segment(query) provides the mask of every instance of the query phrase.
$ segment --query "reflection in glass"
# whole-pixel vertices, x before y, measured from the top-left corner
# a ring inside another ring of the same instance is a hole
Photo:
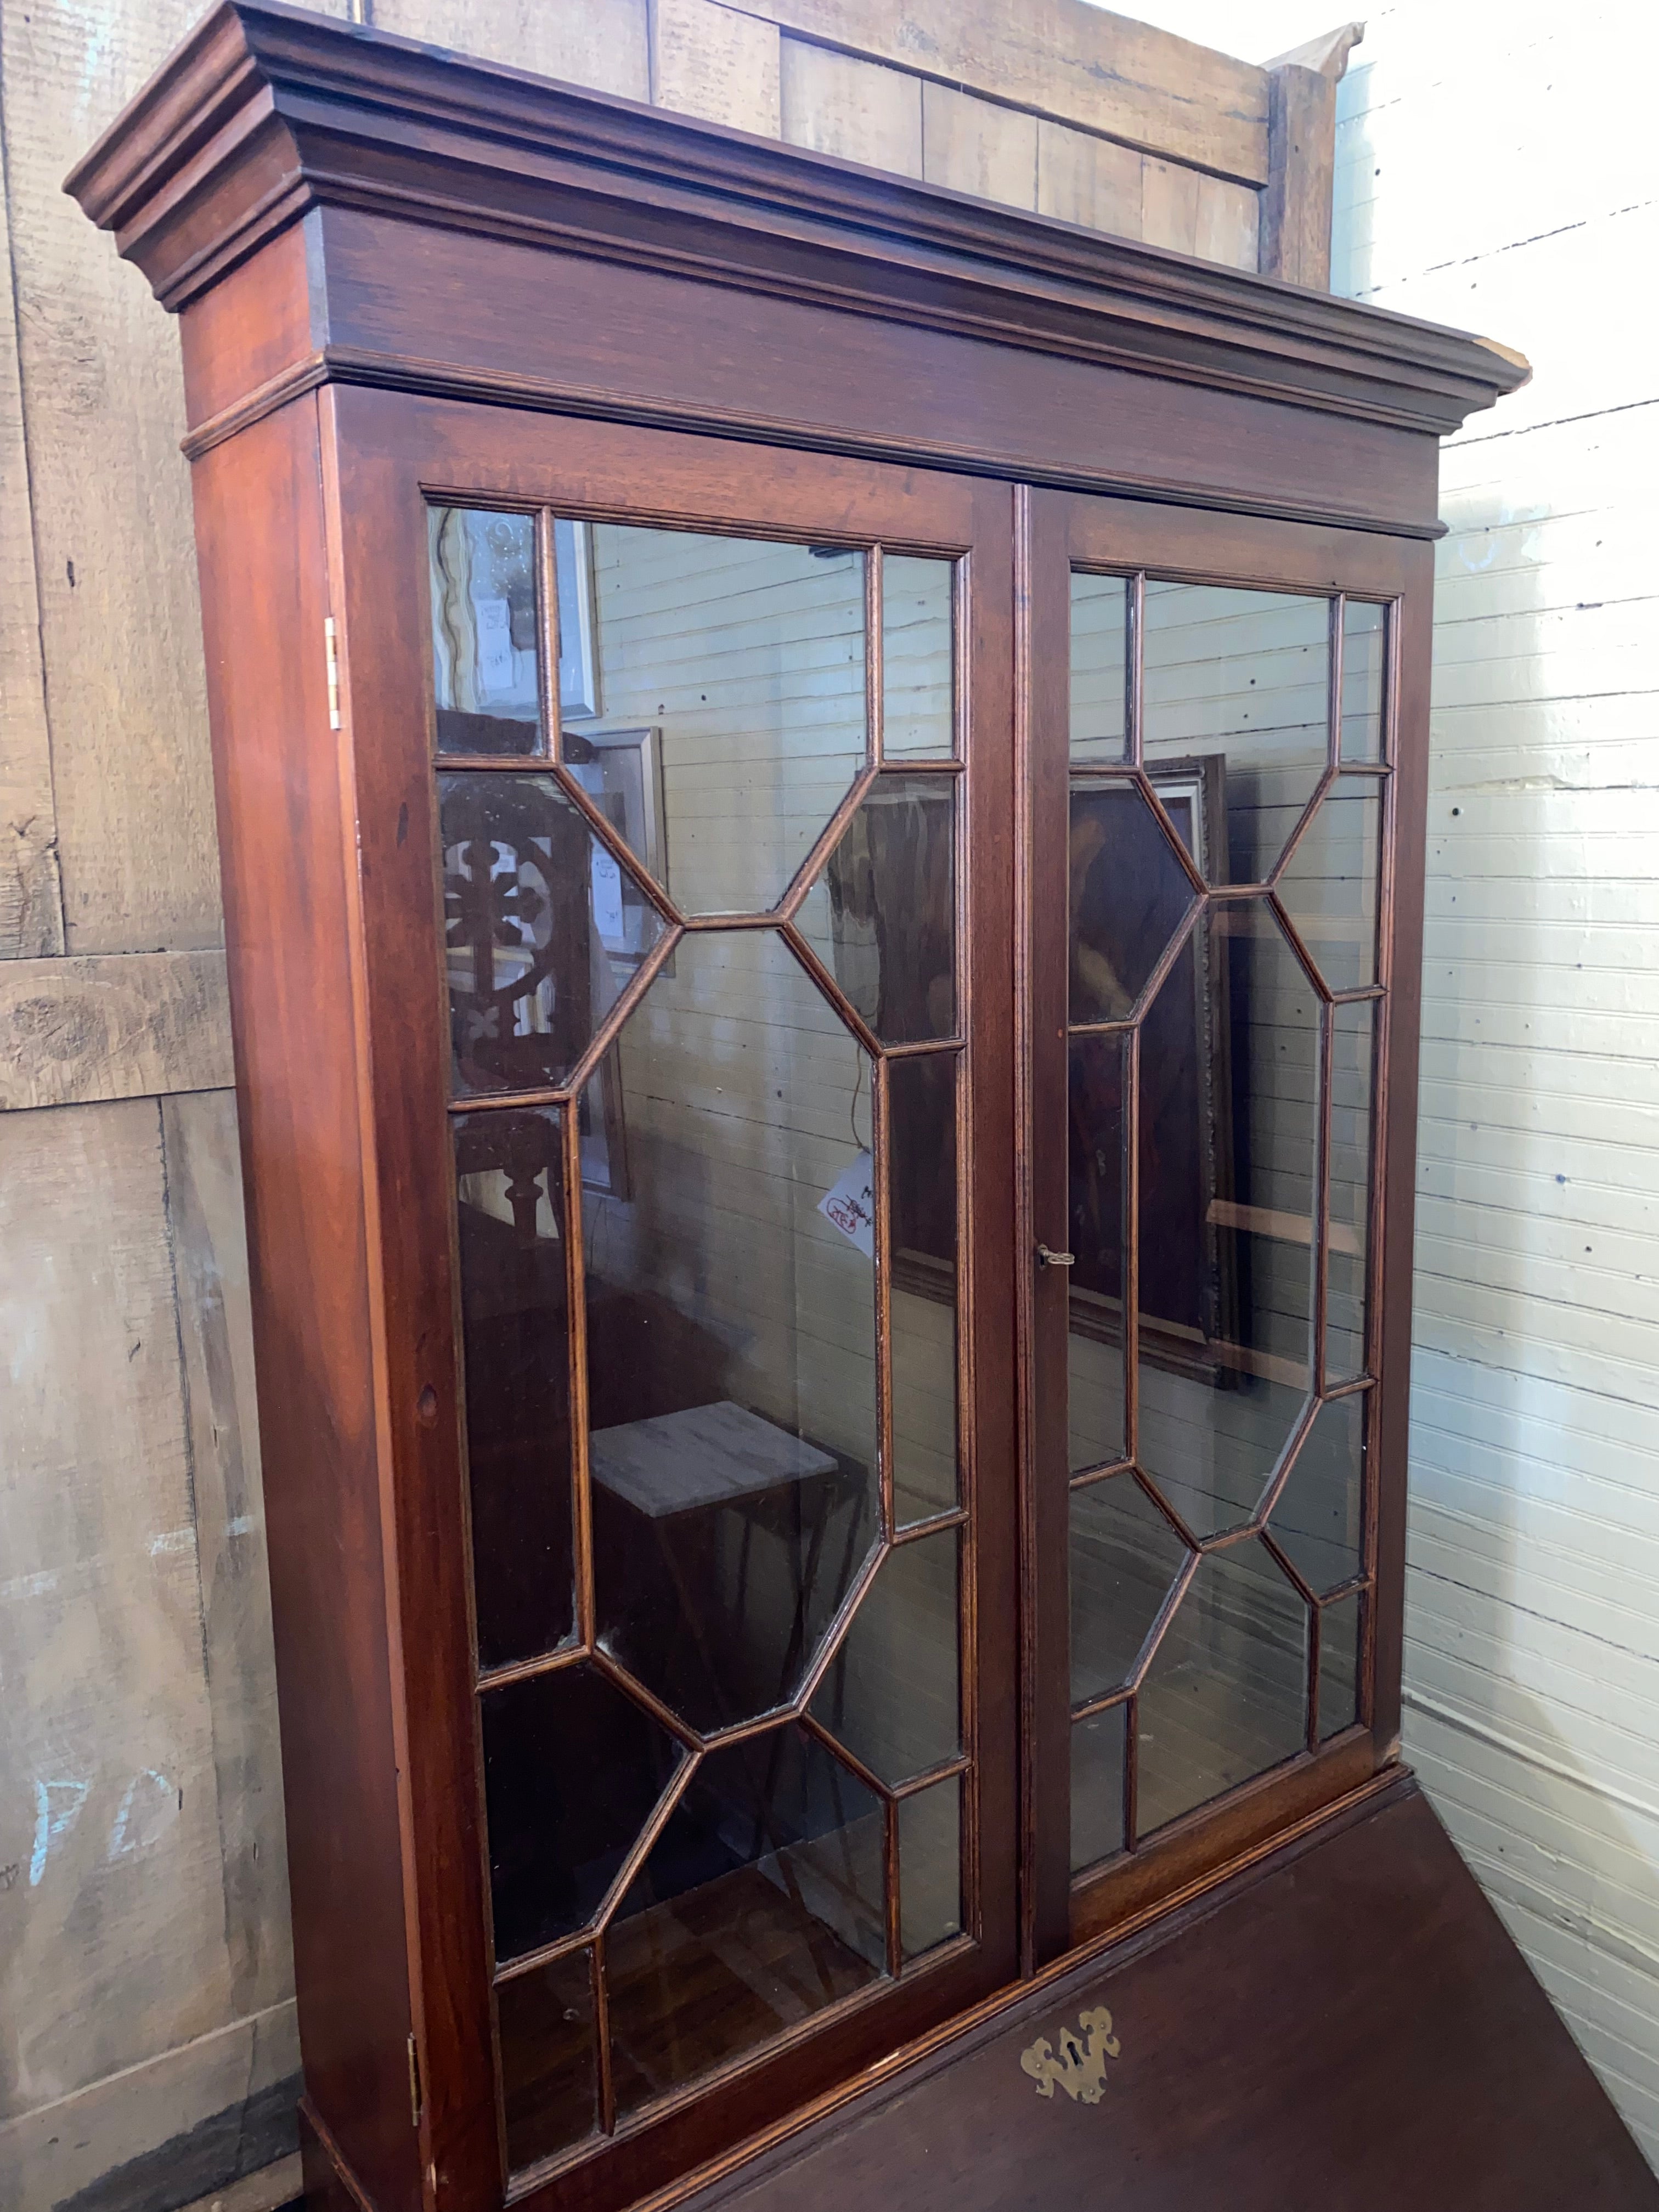
[[[1142,1836],[1301,1752],[1305,1744],[1308,1619],[1305,1603],[1256,1537],[1201,1558],[1196,1576],[1157,1648],[1139,1693],[1137,1747],[1138,1835]]]
[[[1326,1346],[1327,1381],[1347,1380],[1365,1371],[1368,1304],[1369,1218],[1373,1166],[1373,1063],[1378,1008],[1373,1001],[1334,1007],[1332,1018],[1332,1102]]]
[[[954,823],[957,795],[955,776],[881,775],[853,816],[797,917],[798,927],[860,1017],[883,1043],[896,1044],[948,1038],[956,1033]]]
[[[883,750],[887,760],[951,756],[954,750],[952,619],[953,562],[889,555],[883,563]]]
[[[680,910],[696,915],[769,910],[781,898],[864,764],[866,748],[864,554],[611,524],[592,525],[600,696],[609,726],[655,728],[660,744],[665,886]]]
[[[769,2039],[877,1978],[885,1969],[882,1804],[817,1741],[788,1726],[706,1755],[612,1921],[606,1950],[617,2111],[623,2115]]]
[[[527,756],[546,750],[541,720],[534,526],[532,516],[434,506],[428,509],[433,650],[439,752]]]
[[[1075,1705],[1102,1696],[1127,1682],[1152,1625],[1189,1554],[1169,1522],[1130,1474],[1124,1474],[1070,1492],[1071,1698]]]
[[[1324,599],[1216,586],[1177,584],[1148,580],[1146,587],[1144,672],[1145,759],[1149,773],[1178,759],[1224,756],[1225,836],[1217,840],[1216,862],[1227,862],[1210,880],[1261,884],[1270,874],[1319,781],[1328,757],[1329,602]]]
[[[479,1663],[486,1668],[550,1651],[572,1634],[574,1620],[571,1437],[560,1116],[551,1109],[468,1115],[453,1122],[472,1553]]]
[[[1073,1038],[1068,1051],[1068,1220],[1073,1265],[1067,1272],[1069,1464],[1073,1473],[1114,1462],[1126,1456],[1123,1347],[1124,1237],[1123,1101],[1129,1048],[1127,1039],[1110,1036]]]
[[[1387,608],[1383,606],[1348,600],[1344,608],[1340,757],[1343,761],[1378,762],[1382,757]]]
[[[868,1770],[889,1785],[898,1785],[953,1759],[961,1749],[958,1636],[958,1534],[954,1529],[897,1547],[883,1559],[812,1703],[812,1716]]]
[[[1124,1763],[1127,1705],[1121,1703],[1071,1724],[1071,1870],[1074,1875],[1124,1849]]]
[[[957,1054],[943,1053],[891,1060],[886,1066],[890,1155],[888,1171],[892,1275],[890,1321],[895,1521],[898,1528],[950,1509],[957,1500]]]
[[[454,1087],[460,1092],[556,1087],[568,1076],[618,996],[662,933],[663,924],[626,867],[617,860],[550,777],[458,771],[438,778]]]
[[[1074,764],[1120,762],[1126,757],[1127,580],[1121,577],[1096,576],[1073,571],[1071,579],[1070,689],[1071,692],[1071,759]]]
[[[1361,1393],[1328,1401],[1320,1406],[1269,1520],[1272,1535],[1308,1587],[1319,1595],[1352,1579],[1360,1572],[1363,1533],[1364,1438],[1368,1395]]]
[[[678,1743],[644,1710],[589,1665],[580,1662],[484,1692],[482,1697],[483,1765],[496,1958],[503,1962],[578,1929],[592,1918],[683,1756]]]
[[[1336,779],[1297,845],[1277,885],[1281,901],[1329,989],[1337,992],[1368,988],[1376,981],[1382,813],[1381,786],[1376,778],[1344,776]]]
[[[592,1525],[599,1636],[605,1649],[698,1729],[710,1729],[768,1711],[789,1698],[876,1535],[875,1305],[870,1066],[779,934],[770,930],[688,934],[623,1028],[618,1045],[620,1121],[627,1133],[628,1197],[585,1193]]]
[[[957,1775],[900,1801],[897,1810],[900,1881],[900,1948],[905,1963],[962,1932],[961,1818],[962,1778]]]
[[[1203,1536],[1240,1524],[1252,1516],[1310,1389],[1313,1216],[1319,1023],[1318,996],[1263,899],[1217,902],[1201,922],[1200,1012],[1193,1012],[1192,979],[1179,962],[1156,999],[1141,1037],[1140,1462],[1189,1528]]]
[[[1074,1025],[1115,1022],[1130,1018],[1155,967],[1193,902],[1192,886],[1168,836],[1137,787],[1123,781],[1103,781],[1073,776],[1071,784],[1069,844],[1069,1019]]]
[[[1322,1607],[1320,1617],[1319,1711],[1319,1741],[1325,1741],[1356,1723],[1360,1717],[1358,1690],[1363,1596],[1357,1592]]]
[[[595,2132],[599,2123],[590,1952],[583,1948],[496,1986],[496,2000],[508,2169],[514,2172],[562,2151]]]

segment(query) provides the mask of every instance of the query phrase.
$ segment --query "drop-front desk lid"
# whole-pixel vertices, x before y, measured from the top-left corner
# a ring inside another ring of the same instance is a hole
[[[1365,1804],[1140,1936],[1064,1972],[862,2091],[690,2203],[745,2212],[1614,2212],[1659,2207],[1656,2180],[1411,1777],[1403,1772]]]

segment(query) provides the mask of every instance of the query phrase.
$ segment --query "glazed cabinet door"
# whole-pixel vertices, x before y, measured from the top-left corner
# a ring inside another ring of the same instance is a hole
[[[1369,1777],[1395,1746],[1408,1304],[1390,1319],[1386,1286],[1409,1285],[1428,549],[1353,532],[1038,493],[1024,505],[1030,689],[1021,763],[1028,828],[1025,928],[1031,1554],[1030,1943],[1039,1957],[1100,1931],[1267,1842]]]
[[[1012,1141],[1012,495],[1005,487],[607,424],[342,391],[325,397],[337,618],[357,830],[398,1563],[420,2123],[429,2195],[441,2206],[623,2204],[710,2159],[1010,1978],[1017,1964]]]

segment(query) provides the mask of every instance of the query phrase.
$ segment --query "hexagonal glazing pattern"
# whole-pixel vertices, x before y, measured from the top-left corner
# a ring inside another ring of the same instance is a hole
[[[438,786],[454,1089],[460,1094],[555,1088],[567,1082],[641,960],[656,945],[666,926],[628,866],[601,839],[553,776],[472,771],[440,774]]]
[[[1323,777],[1328,757],[1329,599],[1221,586],[1164,582],[1148,578],[1145,592],[1144,694],[1145,766],[1156,778],[1201,757],[1221,762],[1212,802],[1223,816],[1206,840],[1201,866],[1211,884],[1266,883]]]
[[[657,728],[662,781],[674,797],[672,831],[659,866],[672,903],[685,915],[764,913],[778,904],[866,763],[866,557],[861,552],[603,523],[591,527],[598,625],[604,644],[604,714],[607,726]]]
[[[1339,992],[1366,988],[1376,982],[1382,806],[1382,786],[1376,777],[1348,775],[1335,777],[1291,850],[1275,884],[1277,896],[1328,989]]]
[[[590,1663],[580,1662],[486,1691],[481,1701],[485,1790],[496,1958],[503,1962],[571,1934],[595,1919],[648,1817],[684,1763],[683,1747],[645,1709]]]
[[[1071,1491],[1070,1502],[1071,1695],[1074,1705],[1107,1694],[1130,1680],[1146,1639],[1191,1553],[1133,1474],[1126,1473]]]
[[[1069,825],[1069,1020],[1073,1026],[1131,1019],[1158,962],[1194,904],[1194,888],[1168,832],[1137,782],[1121,779],[1099,780],[1073,775],[1071,785]]]
[[[1363,1553],[1364,1444],[1369,1393],[1358,1393],[1328,1401],[1319,1407],[1296,1452],[1288,1474],[1273,1504],[1268,1522],[1270,1533],[1298,1575],[1316,1595],[1322,1595],[1354,1579],[1360,1571]]]
[[[851,1120],[861,1098],[867,1121],[871,1073],[866,1057],[777,932],[754,930],[689,933],[625,1023],[619,1048],[646,1109],[629,1132],[634,1244],[607,1249],[595,1224],[589,1286],[590,1448],[598,1632],[603,1648],[702,1735],[750,1719],[788,1702],[875,1538],[877,1517],[876,1314],[871,1251],[832,1224],[820,1203],[862,1157]],[[720,1325],[696,1318],[710,1270],[720,1278]],[[653,1289],[648,1300],[630,1287],[644,1272]]]
[[[951,1037],[957,1032],[955,977],[955,819],[957,800],[957,778],[887,769],[877,776],[845,827],[795,916],[795,925],[875,1037],[883,1044],[905,1044]]]
[[[960,1535],[955,1528],[908,1542],[886,1553],[811,1703],[812,1717],[883,1783],[898,1786],[950,1761],[961,1749],[958,1632]],[[896,1661],[904,1668],[902,1688],[895,1682]]]
[[[1227,1137],[1218,1146],[1207,1207],[1199,1203],[1206,1172],[1200,1155],[1175,1191],[1190,1190],[1189,1218],[1167,1218],[1141,1240],[1142,1361],[1139,1464],[1190,1529],[1201,1538],[1250,1521],[1311,1389],[1312,1247],[1319,1058],[1319,998],[1266,898],[1212,902],[1200,923],[1199,956],[1206,963],[1205,991],[1226,1012],[1231,1084],[1209,1103]],[[1164,995],[1193,988],[1178,963],[1161,990],[1143,1032],[1140,1139],[1142,1206],[1168,1104],[1148,1061]],[[1148,1321],[1196,1324],[1206,1342],[1209,1389],[1182,1393],[1170,1387],[1166,1351],[1148,1329]],[[1206,1277],[1196,1286],[1211,1310],[1180,1305],[1192,1296],[1191,1258],[1201,1253]],[[1189,1000],[1174,1004],[1175,1022],[1190,1024]]]
[[[782,2028],[863,1986],[885,1971],[883,1803],[821,1741],[792,1723],[704,1754],[611,1923],[606,1942],[617,2111],[626,2113],[774,2037]]]
[[[1303,1751],[1307,1738],[1308,1607],[1260,1538],[1253,1537],[1200,1558],[1198,1569],[1154,1652],[1138,1696],[1137,1835],[1146,1834]]]

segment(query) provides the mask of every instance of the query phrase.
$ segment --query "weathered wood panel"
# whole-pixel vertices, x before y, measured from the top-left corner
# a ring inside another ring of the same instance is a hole
[[[1143,236],[1143,156],[1133,149],[1044,118],[1037,127],[1037,211],[1059,219],[1129,238]]]
[[[915,75],[785,36],[781,41],[781,135],[785,141],[819,152],[916,177],[922,175],[922,82]]]
[[[718,3],[718,0],[653,0],[651,13],[651,97],[655,105],[773,138],[781,135],[780,34],[775,26]]]
[[[118,954],[13,962],[0,969],[0,1111],[228,1087],[233,1080],[225,959],[220,951]]]
[[[1001,106],[951,87],[927,81],[922,84],[923,174],[927,180],[951,190],[1029,210],[1036,206],[1037,122],[1035,115]]]
[[[455,0],[374,0],[373,20],[376,28],[456,48],[460,52],[642,102],[651,99],[647,0],[477,0],[470,6]]]
[[[0,300],[0,958],[55,954],[63,951],[63,921],[56,848],[56,822],[40,635],[40,614],[14,295],[10,278],[10,238],[3,169],[0,169],[0,264],[7,279]]]

